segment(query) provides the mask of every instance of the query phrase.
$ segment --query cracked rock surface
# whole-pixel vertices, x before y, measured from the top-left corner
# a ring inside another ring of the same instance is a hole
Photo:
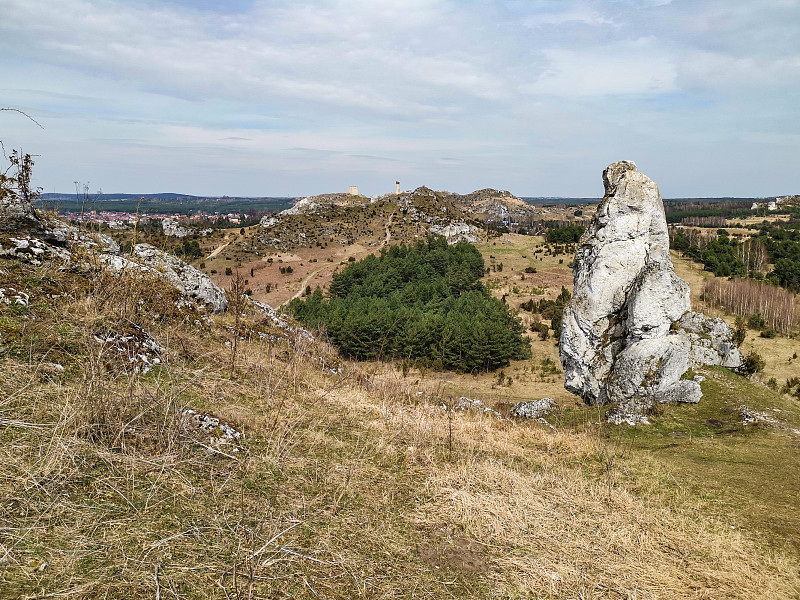
[[[741,355],[733,342],[731,328],[720,319],[711,319],[691,311],[689,285],[675,274],[669,251],[669,238],[662,200],[657,185],[638,170],[632,160],[612,163],[603,173],[605,196],[579,244],[573,265],[574,287],[573,298],[564,311],[560,348],[560,356],[565,375],[565,387],[591,405],[613,405],[606,415],[611,422],[633,424],[646,421],[646,413],[659,402],[698,402],[702,395],[699,383],[687,375],[692,367],[704,365],[721,365],[735,368],[741,364]]]

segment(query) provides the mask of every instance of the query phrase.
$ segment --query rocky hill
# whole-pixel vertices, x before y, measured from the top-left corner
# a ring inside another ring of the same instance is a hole
[[[516,223],[525,222],[537,216],[537,210],[531,205],[505,190],[496,190],[487,188],[458,197],[456,203],[466,212],[485,221],[500,223]]]
[[[409,192],[370,198],[345,194],[327,194],[303,198],[291,208],[263,219],[261,223],[264,231],[257,236],[257,246],[282,251],[318,245],[365,243],[373,246],[379,244],[381,237],[399,242],[406,242],[431,233],[443,235],[452,243],[463,240],[473,242],[486,238],[486,223],[508,224],[524,217],[532,218],[536,210],[508,192],[481,190],[464,196],[448,192],[434,191],[426,187],[421,187]]]

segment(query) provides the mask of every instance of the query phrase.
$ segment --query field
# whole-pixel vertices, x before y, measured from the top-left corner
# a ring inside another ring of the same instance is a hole
[[[697,406],[664,406],[651,416],[651,426],[608,426],[601,414],[564,390],[555,340],[532,335],[533,356],[499,372],[473,375],[403,369],[399,364],[344,362],[325,344],[276,326],[257,313],[201,317],[185,308],[164,311],[173,295],[149,279],[103,277],[21,265],[0,258],[5,285],[32,291],[29,307],[0,304],[3,360],[0,364],[0,598],[611,598],[797,598],[800,593],[800,460],[800,402],[760,383],[774,376],[781,382],[793,373],[797,339],[746,337],[745,350],[754,347],[768,359],[764,373],[750,380],[721,369],[702,369],[704,398]],[[340,263],[376,250],[367,244],[248,257],[237,243],[258,232],[234,230],[204,238],[202,263],[225,285],[224,265],[239,266],[257,297],[275,304],[325,280]],[[514,307],[530,299],[553,298],[571,285],[570,248],[547,246],[542,238],[507,234],[478,245],[487,265],[486,286]],[[162,348],[158,364],[149,372],[136,371],[115,348],[115,332],[145,330]],[[510,421],[507,410],[517,401],[553,397],[558,409],[543,422]],[[691,283],[695,310],[706,310],[697,291],[710,274],[675,256],[677,273]],[[222,428],[197,429],[186,407],[233,426],[243,436],[228,441]],[[481,401],[496,412],[450,410],[460,395]],[[255,290],[271,278],[280,282],[279,295]],[[741,406],[766,418],[744,426]]]

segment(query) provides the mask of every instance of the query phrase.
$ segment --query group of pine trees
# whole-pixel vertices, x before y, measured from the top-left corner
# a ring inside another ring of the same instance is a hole
[[[294,300],[287,306],[297,319],[309,328],[324,328],[330,341],[349,357],[360,360],[403,359],[423,362],[430,367],[466,372],[485,371],[508,365],[510,360],[530,357],[530,340],[523,336],[524,328],[518,317],[498,299],[492,297],[480,280],[485,271],[483,259],[475,246],[464,243],[449,246],[443,237],[434,236],[410,246],[402,245],[383,249],[379,256],[371,255],[360,261],[352,263],[333,277],[327,296],[318,288],[307,298]]]
[[[566,244],[578,242],[586,229],[583,225],[567,225],[565,226],[549,228],[546,233],[546,241],[549,243],[561,243]]]
[[[778,284],[794,292],[800,292],[800,224],[797,220],[780,226],[764,226],[759,234],[773,263],[773,269],[772,273]]]

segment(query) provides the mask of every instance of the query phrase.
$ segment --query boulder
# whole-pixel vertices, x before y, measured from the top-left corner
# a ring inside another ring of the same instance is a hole
[[[554,408],[554,399],[550,398],[544,398],[534,401],[525,401],[515,404],[510,410],[510,415],[514,417],[529,419],[537,419],[546,415],[552,412]]]
[[[684,377],[692,367],[711,364],[737,368],[742,358],[733,342],[731,328],[720,319],[708,319],[700,314],[690,312],[690,292],[688,284],[675,274],[669,251],[669,239],[662,201],[657,185],[638,170],[632,161],[620,161],[609,166],[603,173],[605,195],[576,252],[573,269],[574,290],[572,299],[564,311],[560,344],[560,356],[565,375],[565,387],[591,405],[615,404],[607,414],[610,421],[633,423],[646,421],[646,413],[658,402],[697,402],[702,395],[698,382]]]

